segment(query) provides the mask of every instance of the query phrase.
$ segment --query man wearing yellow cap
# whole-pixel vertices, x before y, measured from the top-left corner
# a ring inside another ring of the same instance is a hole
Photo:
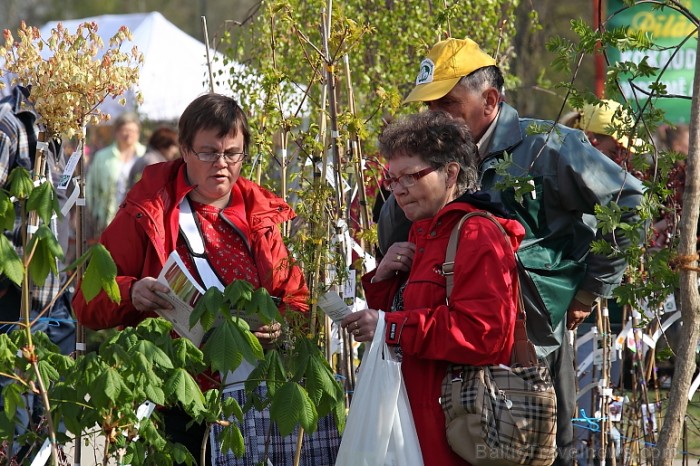
[[[620,282],[626,265],[623,259],[600,256],[590,252],[591,241],[605,238],[625,249],[631,242],[620,233],[606,235],[583,220],[584,215],[590,219],[596,205],[607,205],[614,200],[623,210],[623,221],[631,222],[637,218],[634,210],[642,199],[642,184],[592,146],[581,130],[559,126],[553,131],[533,131],[531,126],[551,128],[554,123],[520,117],[515,109],[504,102],[504,79],[494,59],[484,52],[471,40],[446,39],[434,45],[420,65],[415,87],[404,102],[424,102],[431,111],[444,111],[468,123],[479,149],[481,189],[489,193],[493,202],[500,203],[525,226],[526,236],[518,251],[521,272],[522,292],[526,307],[528,332],[541,357],[547,357],[554,378],[558,399],[557,465],[573,464],[574,453],[572,420],[574,416],[576,386],[572,351],[566,331],[575,329],[590,313],[592,305],[598,297],[607,298]],[[393,198],[388,198],[379,220],[380,247],[386,250],[387,244],[382,244],[390,220],[393,226],[405,221]],[[512,188],[502,188],[509,183],[497,168],[506,153],[513,161],[508,167],[509,175],[524,181],[532,187],[521,199]],[[392,210],[395,217],[386,218]]]
[[[579,113],[580,117],[574,126],[584,131],[593,146],[619,164],[622,153],[635,153],[641,144],[640,140],[630,140],[624,129],[630,127],[633,122],[628,113],[623,109],[621,104],[608,98],[597,104],[585,104]]]

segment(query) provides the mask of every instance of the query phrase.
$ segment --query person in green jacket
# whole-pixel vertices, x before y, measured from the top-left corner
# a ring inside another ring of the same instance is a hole
[[[146,153],[146,147],[139,142],[140,134],[140,123],[137,114],[127,112],[116,118],[114,124],[114,140],[112,144],[96,152],[91,161],[86,176],[86,205],[90,219],[90,229],[87,236],[92,239],[97,239],[102,232],[115,216],[119,205],[124,199],[128,190],[128,179],[131,169],[136,161]]]

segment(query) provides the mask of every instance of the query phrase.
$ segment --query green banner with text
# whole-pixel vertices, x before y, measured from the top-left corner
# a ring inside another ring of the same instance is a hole
[[[670,8],[656,9],[650,4],[639,4],[623,10],[624,5],[621,0],[608,0],[606,16],[610,19],[606,26],[607,30],[625,26],[631,34],[640,32],[651,35],[655,48],[648,50],[626,51],[622,53],[617,49],[609,47],[606,51],[611,63],[622,62],[640,63],[646,56],[648,65],[659,68],[657,76],[636,78],[632,83],[623,79],[622,88],[627,100],[634,100],[636,96],[641,102],[645,101],[650,86],[661,75],[660,82],[666,86],[667,97],[654,98],[653,104],[666,112],[666,117],[670,122],[678,124],[689,122],[696,56],[698,34],[695,26],[681,13]],[[696,16],[700,16],[700,0],[680,0],[681,4]]]

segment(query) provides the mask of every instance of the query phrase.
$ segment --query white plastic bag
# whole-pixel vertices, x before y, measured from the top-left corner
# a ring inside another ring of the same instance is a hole
[[[354,393],[335,466],[423,466],[422,457],[408,400],[402,378],[400,363],[393,359],[393,354],[384,341],[385,327],[384,313],[379,310],[379,318],[372,343],[362,360]]]
[[[385,466],[423,466],[422,454],[406,390],[402,379],[398,397],[396,414],[386,457],[384,463]]]

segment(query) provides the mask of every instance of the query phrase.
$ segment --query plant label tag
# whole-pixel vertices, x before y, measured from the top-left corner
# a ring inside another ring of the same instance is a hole
[[[31,466],[42,466],[46,464],[51,454],[51,448],[49,439],[47,438],[42,445],[39,451],[34,459],[31,464]]]
[[[57,189],[65,190],[69,184],[79,160],[82,153],[82,140],[76,149],[70,157],[58,184]]]

